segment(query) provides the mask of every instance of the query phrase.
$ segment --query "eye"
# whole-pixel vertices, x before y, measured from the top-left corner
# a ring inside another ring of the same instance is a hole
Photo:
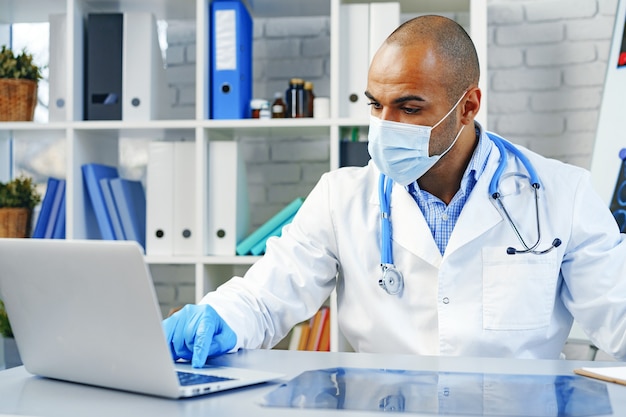
[[[421,111],[421,108],[408,107],[404,106],[406,107],[401,107],[401,110],[406,114],[412,115],[417,114]]]
[[[373,107],[373,108],[378,110],[382,108],[382,105],[381,107],[380,103],[373,101],[368,102],[370,103],[366,103],[370,106]]]

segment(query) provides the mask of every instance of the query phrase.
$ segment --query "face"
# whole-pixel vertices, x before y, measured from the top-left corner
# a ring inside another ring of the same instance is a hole
[[[372,115],[384,120],[428,126],[433,126],[445,116],[454,104],[449,102],[447,95],[445,71],[440,70],[445,66],[427,46],[419,45],[400,47],[396,45],[384,45],[375,56],[370,67],[366,95],[369,99]],[[432,131],[429,151],[430,155],[440,154],[449,147],[461,127],[457,113],[462,103]]]

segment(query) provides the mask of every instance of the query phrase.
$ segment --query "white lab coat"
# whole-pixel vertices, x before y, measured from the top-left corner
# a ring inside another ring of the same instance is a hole
[[[235,277],[201,300],[212,305],[238,335],[236,348],[270,347],[279,342],[293,325],[310,317],[337,287],[339,328],[355,351],[421,354],[534,358],[558,358],[575,317],[594,343],[607,353],[626,359],[626,243],[607,207],[592,188],[588,171],[543,157],[522,148],[537,171],[542,183],[539,196],[540,250],[549,247],[554,238],[562,239],[561,246],[544,255],[506,253],[507,246],[521,247],[520,242],[489,196],[488,187],[501,154],[483,132],[482,136],[493,147],[485,170],[470,194],[442,257],[418,206],[404,187],[394,183],[391,200],[391,213],[394,262],[404,276],[403,294],[392,296],[380,288],[380,212],[378,192],[379,172],[373,163],[361,168],[342,168],[323,175],[281,238],[269,239],[266,255],[251,267],[244,277]],[[507,208],[527,243],[536,241],[535,201],[525,179],[520,193],[505,179],[500,188]],[[527,174],[522,164],[509,152],[506,172]]]

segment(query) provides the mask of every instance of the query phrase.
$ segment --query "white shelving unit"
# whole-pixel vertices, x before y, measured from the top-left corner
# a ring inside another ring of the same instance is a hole
[[[196,189],[196,230],[207,231],[207,143],[214,140],[235,140],[241,136],[265,137],[308,134],[328,137],[330,146],[329,169],[338,168],[340,132],[343,127],[367,126],[368,121],[339,118],[337,100],[339,89],[339,12],[341,4],[368,1],[344,0],[250,0],[252,17],[317,16],[330,16],[330,78],[331,115],[329,119],[229,120],[207,120],[207,99],[210,89],[207,59],[210,0],[5,0],[0,3],[0,28],[12,23],[47,21],[50,13],[67,13],[67,42],[67,121],[47,123],[12,122],[0,123],[0,166],[7,166],[11,156],[8,150],[11,138],[34,138],[41,137],[65,139],[66,149],[67,235],[69,239],[90,238],[94,236],[87,225],[80,165],[92,162],[117,165],[120,137],[186,138],[195,140],[197,180]],[[117,12],[122,11],[152,11],[158,19],[196,19],[196,99],[195,120],[152,120],[143,122],[111,121],[83,121],[83,45],[84,17],[90,12]],[[150,264],[193,265],[195,272],[195,292],[197,300],[222,281],[234,266],[249,266],[259,258],[253,257],[229,256],[209,256],[202,244],[207,239],[198,239],[196,255],[187,257],[146,257]],[[486,21],[486,0],[400,0],[402,16],[427,13],[459,13],[469,19],[463,24],[470,27],[470,33],[476,43],[482,65],[486,69],[487,26]],[[343,349],[336,320],[332,320],[331,350]],[[483,103],[486,103],[486,74],[482,75]],[[331,297],[331,308],[336,311],[336,299]],[[480,114],[487,115],[485,106]]]

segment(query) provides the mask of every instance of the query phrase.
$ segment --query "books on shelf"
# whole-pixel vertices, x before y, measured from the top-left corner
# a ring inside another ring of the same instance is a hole
[[[294,350],[323,351],[330,351],[330,308],[327,306],[322,306],[310,320],[296,325],[292,331],[289,349]]]
[[[66,180],[50,177],[47,182],[47,187],[41,204],[39,213],[32,236],[34,238],[65,238],[65,190]]]
[[[298,197],[273,216],[257,229],[245,238],[237,245],[236,250],[237,255],[247,255],[251,254],[258,255],[264,253],[267,240],[273,236],[279,236],[283,227],[291,221],[303,203],[305,198]]]
[[[145,250],[145,234],[146,200],[145,192],[140,181],[131,180],[119,177],[117,168],[110,166],[92,163],[83,165],[84,182],[93,211],[96,217],[102,238],[108,240],[136,240]]]

